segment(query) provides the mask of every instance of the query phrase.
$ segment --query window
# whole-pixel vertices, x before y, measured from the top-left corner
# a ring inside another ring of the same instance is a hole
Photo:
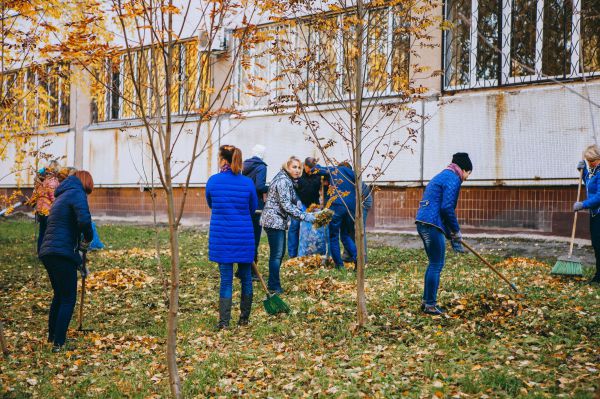
[[[242,109],[265,109],[273,99],[281,104],[291,96],[290,85],[306,104],[339,101],[355,91],[355,80],[356,28],[357,21],[354,13],[339,13],[324,17],[308,17],[299,21],[290,21],[284,24],[260,27],[250,42],[242,51],[236,71],[237,94],[236,103]],[[377,8],[367,11],[364,37],[361,43],[365,63],[362,67],[365,81],[364,96],[392,95],[406,87],[408,82],[410,53],[409,28],[405,21],[410,20],[397,8]]]
[[[575,78],[585,74],[592,75],[600,72],[600,18],[600,0],[445,0],[445,20],[450,23],[450,28],[444,31],[444,90],[453,90],[523,83],[553,79]]]
[[[146,47],[142,49],[134,49],[130,51],[131,57],[125,52],[107,60],[100,73],[96,76],[93,91],[93,121],[98,122],[113,120],[128,119],[154,115],[158,109],[162,115],[166,115],[165,84],[166,75],[161,49]],[[171,89],[169,94],[171,115],[196,114],[208,99],[210,88],[210,66],[208,58],[201,53],[196,39],[175,44],[172,50],[172,68],[169,75],[171,82]]]
[[[14,126],[20,126],[24,129],[29,129],[47,126],[52,126],[69,124],[70,86],[70,66],[66,64],[51,64],[53,65],[34,66],[2,74],[2,113],[11,120]]]

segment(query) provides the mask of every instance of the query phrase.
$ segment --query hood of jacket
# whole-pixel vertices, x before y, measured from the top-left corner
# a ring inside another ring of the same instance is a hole
[[[79,179],[75,176],[69,176],[61,183],[59,185],[55,191],[55,197],[58,197],[67,191],[72,190],[84,190],[83,185]]]
[[[244,175],[246,175],[251,174],[254,170],[260,166],[267,166],[267,164],[261,159],[255,156],[254,157],[247,159],[243,162],[243,171]]]

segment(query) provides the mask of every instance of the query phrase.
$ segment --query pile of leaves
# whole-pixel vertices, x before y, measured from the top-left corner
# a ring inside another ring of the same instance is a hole
[[[483,292],[485,293],[471,294],[457,298],[450,302],[450,307],[449,311],[451,316],[466,319],[480,319],[492,321],[498,321],[501,319],[518,316],[522,313],[524,306],[521,301],[514,299],[507,295],[491,292]]]
[[[102,251],[94,253],[94,257],[98,256],[103,259],[120,261],[118,260],[125,260],[123,259],[130,260],[135,259],[139,260],[156,259],[156,250],[149,248],[144,248],[132,247],[134,248],[125,249]],[[167,250],[161,250],[159,255],[169,256],[169,251]]]
[[[511,257],[495,265],[500,269],[507,268],[514,268],[518,269],[527,268],[550,268],[549,264],[534,259],[523,257]]]
[[[317,278],[313,279],[308,279],[297,286],[298,290],[303,291],[314,297],[319,297],[327,295],[331,293],[340,294],[346,293],[347,294],[353,294],[355,289],[355,285],[343,282],[340,282],[330,276],[328,276],[322,279]]]
[[[288,260],[282,265],[286,268],[288,267],[293,268],[297,268],[316,269],[321,268],[325,265],[326,259],[323,255],[308,255],[310,256],[296,257]]]
[[[97,272],[91,273],[88,278],[87,287],[91,290],[122,290],[134,288],[141,288],[153,282],[154,278],[149,276],[144,272],[140,270],[131,268],[112,268],[114,269],[102,270]]]

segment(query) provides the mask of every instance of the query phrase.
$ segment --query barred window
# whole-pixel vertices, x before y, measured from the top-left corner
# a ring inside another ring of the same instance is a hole
[[[336,101],[345,98],[355,90],[354,43],[356,18],[355,14],[346,12],[320,18],[308,18],[283,24],[260,27],[252,40],[245,44],[236,69],[236,104],[243,109],[264,109],[269,105],[269,101],[288,97],[291,93],[288,87],[302,82],[290,82],[280,50],[272,51],[275,46],[297,50],[293,57],[300,59],[303,55],[310,63],[310,68],[301,60],[294,63],[296,68],[304,68],[303,82],[308,84],[297,91],[306,104]],[[365,96],[382,95],[392,95],[406,88],[408,83],[410,52],[409,28],[406,23],[408,19],[400,9],[377,8],[369,10],[366,16],[366,26],[362,49],[364,56]]]
[[[70,118],[70,64],[53,64],[51,65],[38,65],[4,73],[1,77],[2,102],[1,106],[3,116],[10,119],[13,126],[19,126],[24,129],[28,129],[49,126],[64,125],[69,124]]]
[[[600,17],[600,0],[446,0],[444,15],[450,26],[443,34],[444,46],[444,90],[453,90],[525,83],[555,79],[578,78],[583,74],[590,75],[600,74]]]
[[[120,54],[108,59],[96,76],[93,91],[92,117],[94,122],[136,118],[153,115],[159,110],[161,115],[166,115],[166,103],[165,99],[166,73],[159,47],[154,51],[146,47]],[[196,39],[175,44],[172,53],[172,70],[170,71],[171,87],[169,95],[170,103],[170,114],[175,115],[196,114],[209,98],[210,66],[207,58],[200,50]],[[152,61],[153,55],[158,60]],[[156,64],[155,68],[149,67]]]

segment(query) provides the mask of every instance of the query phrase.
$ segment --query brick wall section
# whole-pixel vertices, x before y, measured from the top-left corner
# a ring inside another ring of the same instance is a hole
[[[570,235],[573,218],[572,205],[576,198],[576,187],[564,186],[554,187],[464,187],[461,191],[457,208],[457,216],[465,228],[488,230],[531,231],[542,234],[550,234],[566,236]],[[378,190],[375,195],[374,227],[390,229],[413,226],[418,205],[423,193],[423,188],[395,188],[389,187]],[[588,228],[589,218],[587,212],[582,212],[579,216],[577,237],[589,238]]]
[[[461,192],[457,210],[458,219],[465,231],[518,232],[566,236],[570,236],[573,217],[571,207],[576,198],[576,187],[566,186],[554,187],[464,187]],[[397,187],[381,187],[374,194],[374,209],[370,212],[367,224],[370,229],[414,229],[414,219],[423,191],[422,187],[401,188]],[[90,207],[93,215],[132,218],[142,216],[148,218],[152,216],[152,203],[149,190],[142,192],[137,188],[96,188],[89,198]],[[204,188],[191,188],[188,193],[184,218],[208,222],[210,215],[210,211],[205,201]],[[578,238],[589,238],[589,217],[587,211],[579,214],[577,233]],[[163,221],[167,212],[163,192],[157,191],[157,212]],[[180,204],[183,189],[175,189],[175,203]],[[9,194],[10,189],[0,189],[0,194]]]

